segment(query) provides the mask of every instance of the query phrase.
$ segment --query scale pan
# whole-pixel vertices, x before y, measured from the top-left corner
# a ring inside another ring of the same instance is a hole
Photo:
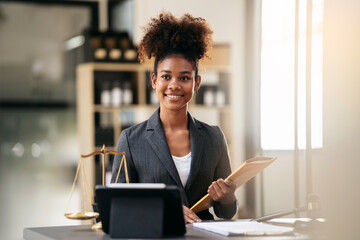
[[[95,212],[80,212],[76,213],[68,213],[64,214],[68,219],[81,220],[86,220],[96,218],[99,216],[99,213]]]
[[[98,222],[92,225],[91,229],[94,230],[101,230],[102,228],[102,222],[100,222],[102,221]]]

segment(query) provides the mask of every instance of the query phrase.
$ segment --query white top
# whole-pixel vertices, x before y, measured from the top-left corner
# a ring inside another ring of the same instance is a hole
[[[172,156],[174,162],[178,172],[183,186],[185,187],[190,172],[191,164],[191,151],[190,153],[184,156],[180,157]]]

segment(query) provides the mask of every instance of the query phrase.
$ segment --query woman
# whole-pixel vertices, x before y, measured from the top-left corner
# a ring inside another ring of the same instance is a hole
[[[187,14],[178,19],[168,13],[161,13],[157,19],[151,19],[144,36],[139,46],[139,60],[145,56],[149,58],[155,57],[154,71],[151,75],[152,86],[160,102],[160,108],[146,121],[122,131],[117,146],[117,151],[126,153],[128,171],[130,182],[149,183],[164,183],[168,185],[177,185],[180,190],[183,203],[184,216],[186,223],[214,219],[208,210],[196,214],[188,209],[207,193],[215,200],[214,213],[221,218],[230,219],[236,211],[235,185],[230,181],[224,180],[231,172],[227,145],[223,134],[219,127],[210,126],[193,118],[188,111],[188,105],[195,92],[200,88],[201,77],[198,73],[198,61],[205,56],[212,43],[211,37],[212,31],[203,18],[195,18]],[[112,183],[115,181],[121,158],[116,157],[114,161]],[[119,178],[124,181],[124,175]]]

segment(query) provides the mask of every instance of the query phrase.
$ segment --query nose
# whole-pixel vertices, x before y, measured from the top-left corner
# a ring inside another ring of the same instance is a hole
[[[179,89],[181,88],[181,86],[178,81],[174,78],[169,82],[168,88],[172,90]]]

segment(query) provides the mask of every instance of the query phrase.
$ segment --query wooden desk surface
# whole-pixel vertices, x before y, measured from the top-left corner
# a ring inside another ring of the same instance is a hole
[[[51,227],[29,228],[25,228],[23,232],[23,239],[28,240],[69,240],[73,239],[80,240],[105,240],[112,239],[109,235],[105,234],[101,231],[97,231],[91,230],[91,225],[78,225],[76,226],[63,226]],[[306,235],[284,236],[261,236],[257,237],[253,236],[248,237],[244,236],[237,236],[227,237],[198,229],[194,229],[192,225],[188,223],[187,227],[187,233],[183,237],[169,238],[162,238],[162,240],[170,239],[183,240],[181,239],[192,240],[198,240],[203,239],[210,240],[215,239],[219,240],[224,239],[238,240],[251,239],[249,240],[270,239],[290,240],[297,239],[311,239]]]

